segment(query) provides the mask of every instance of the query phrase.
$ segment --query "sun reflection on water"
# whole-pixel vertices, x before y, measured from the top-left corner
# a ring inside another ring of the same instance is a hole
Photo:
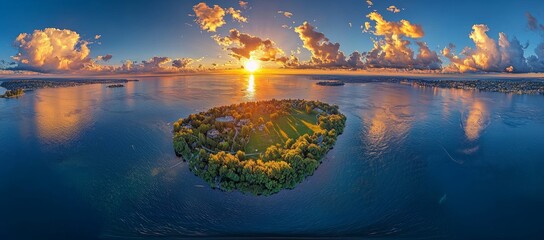
[[[246,94],[245,98],[248,100],[254,100],[255,94],[255,78],[253,74],[251,74],[248,79],[247,83]]]

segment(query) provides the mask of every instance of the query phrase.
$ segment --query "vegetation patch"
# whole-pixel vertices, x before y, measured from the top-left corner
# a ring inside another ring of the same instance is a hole
[[[15,89],[13,90],[8,90],[2,95],[0,95],[0,97],[5,98],[17,98],[25,94],[23,89]]]
[[[190,170],[205,180],[214,188],[230,191],[235,189],[245,192],[268,195],[278,192],[282,189],[294,187],[308,176],[312,175],[325,155],[334,145],[338,135],[342,133],[345,125],[346,117],[338,111],[338,107],[317,101],[295,100],[275,100],[243,103],[213,108],[205,112],[190,115],[186,118],[180,119],[174,123],[174,134],[173,141],[176,154],[189,162]]]

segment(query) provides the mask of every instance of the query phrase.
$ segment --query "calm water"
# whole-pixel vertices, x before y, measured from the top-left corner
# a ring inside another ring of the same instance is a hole
[[[387,83],[353,83],[338,87],[320,87],[306,77],[285,76],[190,76],[171,78],[151,78],[129,84],[124,88],[110,89],[102,85],[36,90],[17,100],[0,98],[0,239],[51,239],[140,238],[198,236],[339,236],[430,239],[499,238],[544,239],[544,96],[526,96],[414,87]],[[338,105],[348,118],[345,132],[314,174],[293,190],[285,190],[270,197],[259,197],[233,192],[228,193],[210,189],[205,182],[193,175],[184,163],[174,156],[171,140],[171,123],[180,117],[215,106],[271,98],[300,98],[320,100]]]

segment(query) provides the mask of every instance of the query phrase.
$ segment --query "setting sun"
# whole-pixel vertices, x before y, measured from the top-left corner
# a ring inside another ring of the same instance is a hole
[[[259,61],[251,59],[250,59],[245,63],[244,67],[248,72],[252,73],[256,71],[260,68],[259,63]]]

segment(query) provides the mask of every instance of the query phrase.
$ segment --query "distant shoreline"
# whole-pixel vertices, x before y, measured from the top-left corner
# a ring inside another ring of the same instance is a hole
[[[4,79],[0,82],[0,86],[8,90],[22,89],[28,91],[45,88],[52,88],[69,87],[85,85],[94,84],[119,84],[138,81],[140,80],[118,79],[85,79],[69,78],[65,79],[59,78],[43,78],[21,79],[17,79]]]
[[[382,82],[395,83],[415,86],[420,87],[426,87],[452,89],[476,90],[483,92],[497,92],[511,94],[517,94],[544,95],[544,79],[510,79],[460,80],[451,80],[443,79],[437,80],[400,77],[390,77],[384,76],[380,77],[360,76],[346,76],[323,75],[310,78],[313,80],[326,81],[340,81],[344,83],[378,83]]]

